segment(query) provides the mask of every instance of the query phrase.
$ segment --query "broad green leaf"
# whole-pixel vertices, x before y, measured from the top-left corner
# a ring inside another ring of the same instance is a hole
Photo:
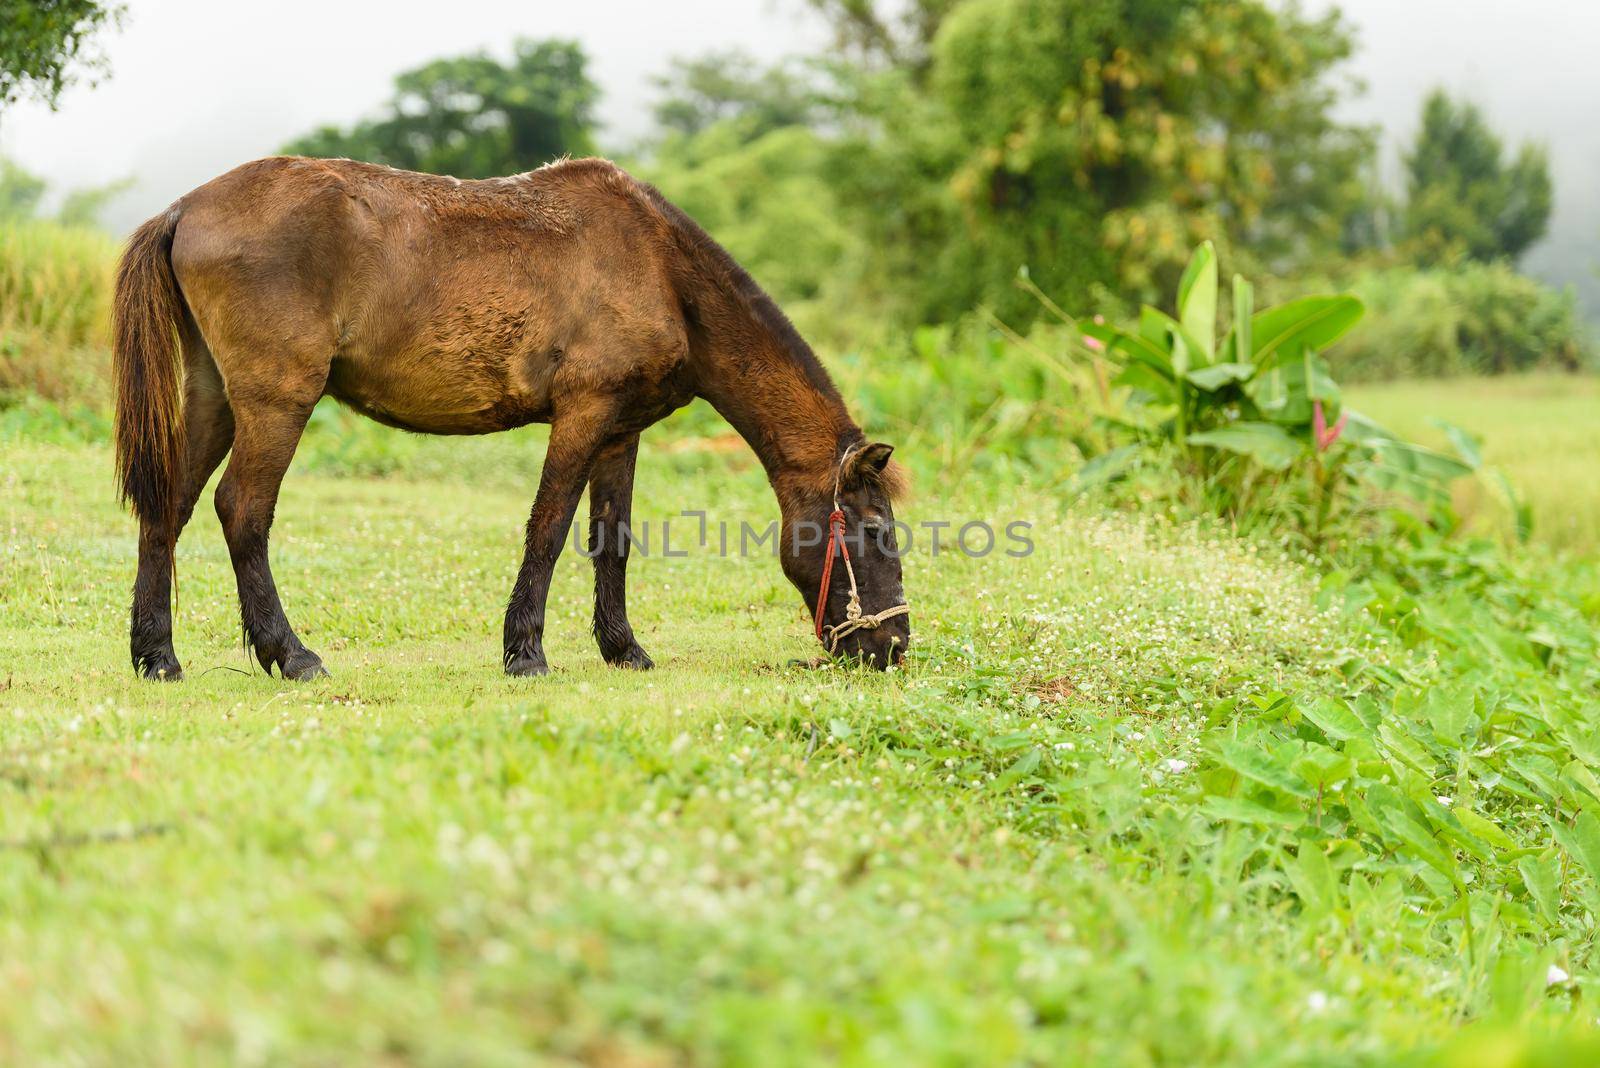
[[[1478,838],[1499,849],[1509,851],[1519,848],[1514,840],[1509,837],[1502,828],[1476,812],[1464,806],[1457,805],[1451,811],[1464,828]]]
[[[1506,767],[1539,790],[1549,801],[1562,797],[1563,789],[1559,780],[1560,770],[1552,760],[1536,753],[1525,753],[1506,759]]]
[[[1382,723],[1378,728],[1377,737],[1390,757],[1424,775],[1432,775],[1436,762],[1433,756],[1407,732],[1418,728],[1403,721]]]
[[[1176,376],[1181,377],[1193,366],[1199,366],[1209,362],[1201,341],[1190,333],[1181,323],[1157,309],[1147,305],[1141,309],[1140,336],[1150,343],[1170,349],[1172,367]]]
[[[1259,365],[1257,374],[1243,385],[1243,389],[1264,415],[1273,421],[1293,425],[1308,425],[1312,421],[1314,401],[1321,400],[1331,409],[1327,412],[1331,422],[1334,413],[1330,407],[1339,404],[1340,392],[1325,363],[1315,352],[1297,347]]]
[[[1557,820],[1547,817],[1546,821],[1557,841],[1573,860],[1593,879],[1600,883],[1600,820],[1591,811],[1583,811],[1578,814],[1572,827],[1568,828]]]
[[[1449,498],[1442,486],[1437,482],[1403,470],[1392,468],[1377,462],[1353,463],[1350,470],[1359,479],[1385,491],[1402,494],[1424,503],[1446,503]]]
[[[1189,434],[1187,438],[1188,444],[1208,446],[1251,457],[1263,466],[1273,470],[1284,470],[1303,452],[1303,445],[1278,426],[1269,423],[1253,422],[1240,422],[1228,427]]]
[[[1471,469],[1459,461],[1420,446],[1396,440],[1379,440],[1371,444],[1373,458],[1371,462],[1355,469],[1358,476],[1383,489],[1404,493],[1422,501],[1447,500],[1448,482],[1471,473]]]
[[[1421,824],[1401,807],[1389,805],[1375,810],[1375,814],[1387,834],[1403,843],[1414,856],[1431,865],[1454,884],[1460,879],[1459,873],[1451,855],[1440,843],[1435,832]]]
[[[1429,818],[1436,835],[1453,843],[1480,861],[1494,863],[1494,853],[1487,843],[1472,833],[1455,816],[1453,812],[1440,805],[1429,797],[1422,805]]]
[[[1257,372],[1254,364],[1237,362],[1219,362],[1206,367],[1190,370],[1183,376],[1187,381],[1199,388],[1208,392],[1214,392],[1230,382],[1245,382]]]
[[[1082,329],[1085,334],[1101,341],[1106,345],[1107,356],[1138,362],[1154,373],[1170,381],[1174,378],[1171,355],[1164,347],[1140,335],[1103,324],[1083,324]]]
[[[1180,281],[1177,307],[1179,320],[1190,339],[1198,343],[1207,363],[1215,357],[1214,345],[1218,291],[1218,276],[1215,250],[1211,242],[1206,240],[1196,249]]]
[[[1324,698],[1302,704],[1301,713],[1331,739],[1343,741],[1353,738],[1366,736],[1369,732],[1365,725],[1343,702],[1336,698]]]
[[[1429,420],[1443,430],[1462,462],[1475,471],[1482,466],[1482,459],[1480,441],[1472,434],[1460,427],[1439,419]]]
[[[1033,747],[1023,754],[989,784],[992,791],[998,793],[1009,789],[1023,778],[1036,770],[1041,762],[1041,751]]]
[[[1125,474],[1140,458],[1142,448],[1138,445],[1125,445],[1089,460],[1073,477],[1069,488],[1075,492],[1113,481]]]
[[[1273,756],[1263,752],[1252,745],[1230,741],[1218,746],[1217,757],[1222,764],[1244,777],[1278,791],[1305,798],[1313,797],[1313,792],[1304,781],[1287,766],[1274,760]]]
[[[1282,866],[1305,910],[1315,915],[1325,915],[1338,908],[1340,895],[1337,878],[1327,857],[1316,842],[1301,841],[1297,856]]]
[[[1430,688],[1423,708],[1435,737],[1450,746],[1459,747],[1470,730],[1476,736],[1477,718],[1474,712],[1474,697],[1472,692],[1465,688],[1442,686]]]
[[[1283,810],[1266,806],[1255,801],[1242,798],[1210,796],[1202,804],[1202,811],[1211,818],[1224,821],[1292,829],[1306,823],[1305,813],[1297,810]]]
[[[1357,445],[1368,446],[1378,443],[1396,440],[1396,435],[1379,424],[1356,411],[1347,407],[1340,412],[1346,420],[1346,425],[1342,436],[1345,440]]]
[[[1472,468],[1458,460],[1422,446],[1400,441],[1388,441],[1375,444],[1374,451],[1385,466],[1413,473],[1421,477],[1443,482],[1471,474]]]
[[[1324,790],[1339,782],[1349,779],[1355,772],[1355,762],[1346,754],[1316,743],[1305,743],[1304,751],[1291,763],[1291,770],[1300,778],[1320,790]]]
[[[1592,768],[1600,768],[1600,732],[1581,730],[1575,726],[1568,726],[1561,730],[1562,740],[1574,757]]]
[[[1517,861],[1517,867],[1530,894],[1545,919],[1551,923],[1559,922],[1560,894],[1560,869],[1558,857],[1553,853],[1542,856],[1526,856]]]
[[[1177,394],[1173,380],[1168,376],[1164,376],[1140,360],[1129,360],[1112,378],[1112,384],[1141,391],[1157,405],[1167,405],[1175,403]],[[1160,419],[1144,421],[1149,425],[1157,425],[1170,415],[1163,413]],[[1141,417],[1149,416],[1149,411],[1139,411]],[[1150,403],[1137,407],[1150,408]]]
[[[1312,296],[1298,299],[1256,314],[1250,323],[1254,342],[1251,358],[1260,365],[1284,352],[1303,348],[1325,350],[1360,320],[1365,309],[1358,298],[1349,294],[1328,296]]]

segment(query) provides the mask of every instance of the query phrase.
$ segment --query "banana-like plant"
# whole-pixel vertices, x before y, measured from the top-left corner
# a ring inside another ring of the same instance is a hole
[[[1447,497],[1446,483],[1478,467],[1470,448],[1458,459],[1398,439],[1372,421],[1344,408],[1339,388],[1322,353],[1361,320],[1364,305],[1352,294],[1313,295],[1256,311],[1252,284],[1236,274],[1233,279],[1231,327],[1218,338],[1218,267],[1214,247],[1208,241],[1196,249],[1179,283],[1174,317],[1146,304],[1133,329],[1100,322],[1078,324],[1082,333],[1118,367],[1112,384],[1128,388],[1143,429],[1168,439],[1194,458],[1207,473],[1228,453],[1267,471],[1280,472],[1307,460],[1319,469],[1338,461],[1353,476],[1431,503]]]

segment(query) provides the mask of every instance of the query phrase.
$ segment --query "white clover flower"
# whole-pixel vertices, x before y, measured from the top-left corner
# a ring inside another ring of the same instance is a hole
[[[1555,986],[1564,984],[1570,981],[1571,977],[1569,973],[1559,966],[1560,965],[1552,964],[1548,967],[1546,978],[1547,986]]]

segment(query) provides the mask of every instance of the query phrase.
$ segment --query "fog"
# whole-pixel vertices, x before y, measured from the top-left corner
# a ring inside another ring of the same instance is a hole
[[[619,0],[588,4],[457,0],[432,17],[408,16],[403,5],[369,1],[288,0],[249,7],[206,0],[131,0],[124,26],[102,39],[111,71],[99,87],[78,86],[64,95],[56,112],[32,103],[11,108],[0,125],[0,151],[51,180],[57,190],[137,175],[138,183],[108,211],[107,224],[124,230],[195,185],[324,122],[349,122],[385,99],[394,73],[436,57],[482,48],[503,52],[517,35],[572,37],[583,42],[605,95],[600,108],[606,145],[627,144],[648,132],[652,78],[674,57],[736,46],[768,58],[825,47],[827,32],[796,0],[704,0],[668,4],[653,0]],[[1527,268],[1554,281],[1579,285],[1591,316],[1600,310],[1600,208],[1593,193],[1600,175],[1600,124],[1593,119],[1600,96],[1600,4],[1583,0],[1347,0],[1339,5],[1359,31],[1360,48],[1348,71],[1368,86],[1345,114],[1384,127],[1386,177],[1398,183],[1400,147],[1414,130],[1422,96],[1435,84],[1482,104],[1498,130],[1512,142],[1530,138],[1549,146],[1557,192],[1550,236],[1526,259]]]

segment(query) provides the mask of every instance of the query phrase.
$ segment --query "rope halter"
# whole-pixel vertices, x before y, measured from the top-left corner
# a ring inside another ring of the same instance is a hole
[[[909,604],[903,602],[873,614],[863,614],[858,588],[845,538],[846,517],[840,502],[842,476],[846,464],[856,449],[846,450],[836,471],[832,511],[829,516],[825,555],[815,616],[816,638],[825,642],[830,655],[836,655],[839,642],[845,637],[859,630],[874,630],[888,620],[910,613]],[[849,596],[844,621],[831,627],[824,624],[824,615],[827,605],[835,556],[835,548],[844,565],[849,583]]]

